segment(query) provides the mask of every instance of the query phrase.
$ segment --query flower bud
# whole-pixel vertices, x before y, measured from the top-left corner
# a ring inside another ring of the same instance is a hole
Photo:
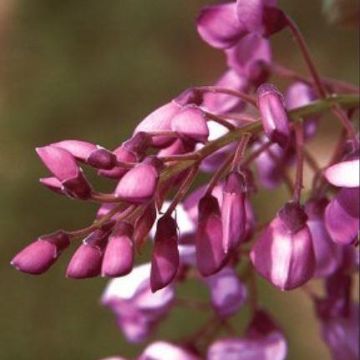
[[[287,147],[290,136],[290,131],[288,117],[285,107],[283,97],[276,87],[271,84],[263,84],[257,89],[258,99],[258,104],[262,122],[265,133],[271,141],[276,142],[283,147]]]
[[[325,212],[325,224],[331,238],[334,241],[340,245],[348,245],[354,243],[358,234],[359,228],[359,218],[360,214],[359,203],[359,188],[342,188],[334,198],[330,202],[327,206]]]
[[[154,157],[147,157],[144,161],[128,171],[120,180],[115,190],[115,195],[120,198],[128,202],[139,204],[143,203],[151,199],[154,195],[157,187],[159,176],[159,172],[162,166],[162,164],[160,160]]]
[[[355,158],[355,159],[343,161],[331,166],[325,170],[325,176],[328,181],[335,186],[341,187],[352,188],[360,188],[360,162],[359,158]]]
[[[224,3],[226,4],[215,5],[204,7],[201,11],[197,19],[197,30],[202,39],[211,46],[221,49],[228,48],[234,46],[239,39],[243,34],[240,28],[236,12],[236,3]]]
[[[215,274],[205,278],[205,280],[210,290],[212,304],[218,314],[223,317],[234,315],[245,303],[247,296],[247,290],[244,284],[240,280],[234,269],[229,267],[222,268],[222,270]]]
[[[221,216],[219,205],[217,199],[211,195],[207,195],[200,200],[198,207],[198,224],[196,236],[196,249],[197,267],[200,273],[204,276],[209,276],[219,271],[224,266],[226,259],[226,255],[223,248],[223,241],[222,243],[223,234]]]
[[[171,123],[174,116],[181,110],[181,106],[174,101],[172,101],[160,107],[151,113],[144,119],[141,121],[135,129],[134,134],[141,132],[148,133],[146,132],[163,131],[171,131]],[[174,139],[173,137],[163,136],[153,136],[151,142],[152,145],[156,147],[163,147],[169,145]]]
[[[242,110],[246,104],[239,98],[231,95],[216,93],[208,92],[204,94],[204,99],[202,105],[206,110],[216,114],[223,114],[235,109],[238,110]],[[214,86],[228,88],[246,92],[249,86],[248,82],[245,76],[241,76],[234,70],[230,69],[225,72],[217,81]]]
[[[209,135],[209,130],[207,126],[206,121],[204,114],[201,109],[195,106],[187,106],[178,112],[173,118],[171,124],[171,129],[176,132],[184,138],[201,142],[206,142]]]
[[[97,229],[84,239],[82,243],[78,248],[72,257],[68,265],[66,272],[66,276],[70,278],[78,279],[94,277],[100,275],[101,269],[101,265],[103,256],[104,248],[106,244],[110,230]]]
[[[174,278],[177,272],[179,264],[179,254],[177,245],[178,241],[177,225],[175,220],[170,216],[166,215],[158,220],[155,236],[154,246],[152,256],[150,282],[151,280],[151,290],[154,292],[167,286]]]
[[[55,262],[61,253],[70,243],[68,235],[61,230],[57,231],[57,232],[39,237],[36,241],[30,244],[18,253],[11,261],[11,265],[20,271],[31,274],[41,274],[47,271],[51,265]]]
[[[138,249],[142,246],[145,241],[145,240],[154,224],[156,219],[156,210],[155,205],[152,201],[145,209],[142,215],[137,218],[135,222],[133,239],[135,244]]]
[[[62,184],[69,195],[77,198],[84,199],[90,198],[91,190],[90,186],[76,162],[74,157],[66,150],[51,145],[35,149],[44,164],[50,171]]]
[[[51,146],[59,147],[67,151],[73,155],[77,159],[84,162],[93,167],[101,169],[110,169],[114,167],[116,163],[116,156],[108,150],[96,145],[85,141],[75,140],[65,140],[51,144]]]
[[[223,233],[223,245],[225,253],[237,248],[241,242],[245,239],[246,223],[247,218],[246,213],[245,201],[246,193],[246,184],[243,175],[233,170],[227,177],[223,189],[223,200],[221,209]]]
[[[109,237],[103,258],[101,272],[102,276],[115,277],[127,275],[132,270],[134,259],[134,252],[132,239],[133,227],[129,224],[125,222],[119,222]]]
[[[250,254],[251,261],[258,272],[265,278],[275,286],[282,290],[290,290],[302,285],[310,279],[314,274],[316,262],[312,240],[310,231],[306,224],[307,217],[305,213],[298,204],[289,202],[285,205],[256,242],[253,247]]]
[[[48,177],[44,178],[40,178],[39,180],[41,184],[45,186],[52,191],[59,194],[66,195],[66,192],[63,185],[62,184],[56,177]]]

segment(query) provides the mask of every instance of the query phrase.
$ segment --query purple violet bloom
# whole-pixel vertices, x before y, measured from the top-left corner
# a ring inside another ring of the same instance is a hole
[[[204,113],[201,109],[195,106],[187,106],[182,109],[172,118],[171,125],[171,130],[179,134],[183,138],[187,140],[192,140],[203,143],[206,142],[209,135],[209,131],[207,125]]]
[[[91,194],[91,189],[89,184],[83,174],[81,169],[77,164],[75,159],[72,154],[65,150],[64,149],[49,145],[44,147],[36,148],[36,152],[44,164],[49,170],[62,184],[68,195],[82,199],[88,199]]]
[[[235,109],[239,111],[244,109],[245,103],[241,99],[231,95],[225,94],[206,92],[203,97],[203,101],[201,107],[213,113],[217,114],[221,114],[226,113]],[[235,70],[229,69],[217,80],[214,86],[222,88],[229,88],[235,90],[246,92],[249,86],[248,82],[244,76],[239,75]]]
[[[100,275],[101,271],[101,265],[105,247],[111,230],[107,229],[97,229],[85,238],[72,257],[68,265],[66,272],[66,276],[70,278],[76,279],[80,279],[94,277]]]
[[[217,340],[208,348],[207,356],[207,360],[285,360],[287,355],[287,345],[285,337],[272,321],[268,314],[259,310],[255,314],[253,319],[248,328],[244,337],[225,338]]]
[[[159,172],[163,164],[157,157],[147,157],[144,161],[128,171],[120,180],[115,190],[115,195],[121,199],[131,203],[140,204],[149,201],[154,195],[157,187],[159,176]]]
[[[262,122],[265,133],[270,140],[277,143],[282,147],[286,148],[289,142],[290,134],[290,130],[288,117],[284,103],[284,100],[282,95],[274,85],[265,83],[260,86],[257,91],[258,99],[258,104]]]
[[[150,281],[151,285],[151,290],[154,292],[167,286],[174,278],[177,272],[179,264],[178,239],[177,226],[176,221],[170,216],[166,215],[158,220],[156,229],[154,245],[152,256]]]
[[[227,253],[237,248],[245,238],[246,230],[246,221],[247,221],[245,200],[246,196],[246,182],[244,177],[240,172],[233,171],[228,174],[223,187],[223,198],[221,210],[223,233],[223,245],[225,253]]]
[[[11,265],[15,267],[17,270],[34,275],[41,274],[47,271],[54,263],[58,258],[63,250],[68,247],[70,243],[69,236],[64,231],[60,230],[57,232],[39,237],[38,239],[27,246],[18,253],[11,261]]]
[[[285,95],[285,101],[287,109],[291,110],[298,107],[306,106],[317,98],[314,89],[308,85],[302,82],[295,82],[287,88]],[[304,125],[304,134],[307,139],[311,138],[315,135],[317,128],[318,118],[316,117],[305,118]]]
[[[212,304],[217,313],[222,317],[231,316],[237,313],[239,309],[243,306],[247,298],[247,290],[244,284],[240,280],[235,270],[229,267],[225,267],[216,274],[209,276],[204,279],[210,290]]]
[[[348,245],[355,242],[359,231],[359,218],[360,214],[359,197],[359,188],[342,188],[326,207],[325,214],[325,224],[332,240],[341,245]]]
[[[265,230],[253,246],[250,255],[251,260],[257,272],[265,278],[276,287],[282,290],[290,290],[298,287],[302,285],[312,278],[314,274],[316,263],[311,234],[307,225],[306,226],[307,217],[304,211],[299,204],[289,202],[281,209],[275,218]]]
[[[208,195],[199,200],[198,211],[198,221],[196,239],[196,248],[197,266],[200,273],[204,276],[209,276],[219,271],[225,264],[227,256],[224,251],[222,241],[223,233],[220,209],[217,199],[213,195]]]
[[[145,209],[143,213],[136,219],[134,227],[134,234],[133,236],[134,242],[137,248],[141,248],[142,244],[145,242],[146,238],[148,235],[156,220],[156,210],[155,205],[152,201]]]
[[[196,360],[200,360],[200,358],[194,354],[182,347],[163,341],[156,341],[147,346],[138,359],[139,360]]]
[[[328,202],[325,198],[320,199],[314,199],[307,202],[305,206],[306,213],[308,217],[307,225],[308,225],[312,237],[316,261],[316,268],[314,276],[319,277],[326,277],[334,273],[340,265],[343,257],[342,252],[342,248],[332,241],[326,229],[324,221],[324,212]]]
[[[102,297],[102,304],[110,308],[114,313],[117,318],[118,324],[128,341],[134,343],[138,343],[144,341],[150,334],[159,322],[168,312],[174,299],[175,293],[174,288],[170,285],[154,293],[151,292],[150,285],[150,269],[151,265],[148,263],[135,267],[131,273],[125,276],[111,280],[105,290]]]
[[[109,237],[106,247],[102,263],[101,274],[104,276],[115,277],[127,275],[132,269],[134,261],[134,248],[132,239],[133,227],[128,223],[119,221]]]
[[[325,170],[325,177],[332,185],[340,187],[351,188],[360,188],[360,159],[358,158],[349,160],[343,161],[331,166]]]
[[[170,102],[160,107],[151,113],[144,119],[143,119],[135,129],[134,134],[141,132],[148,133],[146,132],[163,131],[171,131],[171,125],[173,117],[182,109],[181,105],[174,101],[170,101]],[[158,147],[162,147],[170,145],[174,138],[166,136],[153,136],[151,143],[152,145]]]

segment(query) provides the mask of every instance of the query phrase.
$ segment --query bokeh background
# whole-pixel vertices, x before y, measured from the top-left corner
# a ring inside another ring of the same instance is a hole
[[[208,84],[224,70],[224,60],[221,54],[202,43],[195,30],[194,20],[204,0],[158,0],[154,1],[110,0],[103,2],[95,0],[61,1],[37,0],[0,0],[0,277],[0,360],[45,359],[96,359],[115,354],[132,356],[139,352],[139,347],[126,345],[111,314],[100,306],[99,298],[106,283],[105,279],[74,281],[63,278],[64,270],[70,254],[64,254],[50,272],[40,277],[27,276],[12,269],[8,262],[17,251],[39,235],[59,228],[74,229],[88,224],[94,215],[95,205],[67,200],[43,189],[37,179],[47,173],[35,155],[34,147],[65,138],[85,139],[112,148],[128,137],[136,123],[152,110],[191,85]],[[323,74],[358,83],[358,33],[353,29],[330,25],[322,14],[320,1],[284,0],[279,3],[293,16],[303,31],[316,61]],[[290,347],[289,359],[329,359],[329,353],[319,338],[310,302],[300,291],[282,294],[260,281],[260,290],[264,303],[274,314],[288,335]],[[188,333],[205,320],[206,315],[176,310],[160,330],[159,335],[168,339],[175,339]],[[305,74],[306,70],[288,32],[274,37],[275,58]],[[256,198],[256,207],[259,214],[268,219],[284,199],[284,191],[280,190]],[[327,125],[322,127],[321,140],[311,145],[325,162],[335,138],[334,132],[337,128],[330,116]],[[191,283],[182,293],[202,297],[204,290]],[[245,326],[246,314],[235,320],[241,330]],[[138,261],[145,262],[146,254]]]

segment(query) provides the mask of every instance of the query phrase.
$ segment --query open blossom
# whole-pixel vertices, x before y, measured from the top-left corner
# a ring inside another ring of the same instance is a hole
[[[207,358],[209,360],[266,360],[285,360],[287,355],[287,345],[285,337],[273,322],[267,313],[259,309],[255,314],[248,328],[244,337],[236,337],[220,339],[216,341],[208,347]]]
[[[325,170],[325,175],[326,179],[332,184],[339,187],[354,188],[360,188],[360,159],[356,158],[351,160],[346,160],[331,166]]]
[[[333,241],[341,245],[348,245],[355,242],[359,231],[359,221],[360,216],[359,203],[359,188],[342,188],[332,200],[328,204],[325,211],[325,225]]]
[[[179,346],[163,341],[158,341],[148,345],[142,353],[138,358],[138,360],[147,360],[151,359],[158,360],[166,360],[170,359],[175,360],[200,360],[200,358],[188,350]]]
[[[251,250],[250,258],[256,270],[264,277],[275,286],[282,290],[290,290],[302,285],[310,279],[314,274],[316,262],[311,233],[306,223],[307,217],[304,211],[298,204],[289,202],[279,212],[277,216],[264,231]]]
[[[152,294],[150,287],[150,269],[151,265],[149,263],[135,267],[131,273],[125,276],[111,280],[105,290],[102,297],[102,303],[113,311],[117,319],[118,324],[128,341],[136,343],[144,341],[162,318],[166,315],[170,308],[175,295],[174,288],[170,285]]]

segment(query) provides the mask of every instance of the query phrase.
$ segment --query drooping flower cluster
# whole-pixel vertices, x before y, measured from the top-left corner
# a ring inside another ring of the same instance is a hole
[[[194,277],[209,290],[210,301],[204,304],[214,313],[205,329],[180,342],[157,341],[147,346],[138,359],[196,359],[281,360],[286,358],[287,348],[285,336],[256,296],[256,272],[279,290],[290,290],[301,287],[313,278],[323,278],[327,295],[323,297],[310,293],[321,327],[322,336],[335,359],[357,359],[358,305],[351,300],[351,277],[358,265],[355,247],[358,243],[359,219],[359,140],[351,121],[352,111],[346,112],[340,105],[355,104],[352,86],[320,78],[302,37],[291,19],[280,10],[274,0],[239,0],[203,8],[197,20],[197,28],[201,38],[211,46],[225,52],[228,67],[213,85],[190,88],[149,114],[137,125],[132,136],[112,151],[85,141],[64,140],[38,148],[37,153],[51,175],[39,181],[50,190],[70,198],[100,203],[95,220],[90,226],[74,231],[61,230],[40,237],[17,254],[10,263],[19,270],[31,274],[40,274],[48,270],[73,241],[83,240],[67,265],[66,276],[75,279],[103,276],[112,278],[101,301],[114,312],[121,330],[128,341],[136,343],[146,340],[174,306],[195,304],[177,298],[175,289],[187,280]],[[321,111],[331,107],[345,129],[346,135],[341,134],[338,145],[325,170],[319,167],[316,160],[306,149],[306,142],[316,136]],[[272,62],[270,35],[289,27],[297,41],[312,76],[308,79]],[[251,199],[258,190],[275,188],[281,184],[287,185],[291,197],[268,223],[256,218]],[[82,169],[83,165],[93,168],[99,175],[115,182],[112,193],[102,193],[93,188]],[[231,320],[247,303],[251,309],[251,320],[244,334],[232,329]],[[153,252],[149,263],[134,267],[136,251],[149,242]],[[313,169],[313,185],[309,194],[302,195],[304,161]],[[291,83],[284,93],[274,85],[266,82],[271,75],[287,76]],[[210,174],[207,184],[191,189],[199,171]],[[295,181],[290,176],[287,170],[296,163]],[[222,328],[230,332],[228,337],[216,338]],[[338,98],[337,92],[346,93]]]

